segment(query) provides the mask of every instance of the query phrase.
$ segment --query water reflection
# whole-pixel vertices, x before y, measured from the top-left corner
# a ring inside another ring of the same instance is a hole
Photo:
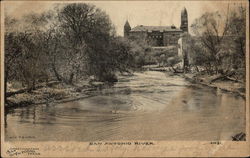
[[[241,98],[222,92],[219,95],[215,90],[193,85],[178,76],[167,76],[163,73],[159,72],[146,72],[142,73],[137,73],[133,76],[124,76],[120,78],[118,84],[101,86],[95,91],[88,92],[93,96],[79,101],[47,106],[46,105],[30,106],[17,109],[6,115],[6,140],[11,141],[15,140],[10,138],[16,135],[25,136],[36,136],[33,140],[42,141],[54,140],[55,141],[66,141],[70,140],[79,141],[112,140],[175,140],[230,140],[232,135],[238,132],[245,132],[245,101]]]

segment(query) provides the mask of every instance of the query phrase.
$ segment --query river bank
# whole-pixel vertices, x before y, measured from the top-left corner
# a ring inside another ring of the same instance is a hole
[[[52,102],[47,106],[46,104],[34,105],[14,109],[7,114],[5,118],[6,141],[16,141],[15,136],[33,136],[33,138],[24,139],[30,141],[77,141],[116,140],[160,140],[168,141],[173,140],[190,141],[195,140],[197,141],[232,140],[232,137],[239,133],[240,138],[245,132],[245,102],[243,98],[227,93],[216,94],[214,90],[204,86],[193,84],[185,79],[181,75],[167,74],[165,72],[153,71],[136,72],[130,76],[118,76],[119,81],[112,86],[104,85],[98,89],[92,91],[86,92],[82,90],[83,94],[94,95],[87,98],[60,104],[55,104]],[[53,86],[58,87],[63,85],[58,84]]]
[[[73,85],[69,85],[62,82],[60,82],[56,84],[52,84],[49,86],[40,86],[40,87],[36,89],[31,91],[32,92],[25,91],[21,93],[15,94],[7,98],[7,103],[5,104],[6,110],[14,109],[15,108],[31,105],[47,104],[45,105],[55,104],[69,102],[91,97],[91,91],[94,91],[104,85],[104,83],[102,82],[96,82],[82,81],[78,83]]]
[[[215,89],[219,91],[233,93],[242,97],[245,98],[246,93],[245,84],[243,81],[238,81],[231,79],[227,78],[229,77],[224,77],[221,75],[209,75],[198,73],[183,73],[180,69],[180,72],[172,72],[174,71],[170,68],[172,67],[160,67],[157,65],[150,65],[145,67],[146,70],[157,71],[164,72],[168,74],[180,76],[193,83],[198,84]]]
[[[184,77],[184,78],[191,82],[212,88],[217,90],[220,91],[232,93],[239,96],[243,97],[245,100],[245,83],[239,81],[235,81],[225,78],[221,77],[221,75],[215,75],[211,76],[199,74],[188,73],[184,73],[180,75]]]
[[[53,84],[49,86],[42,86],[39,88],[30,92],[26,92],[18,94],[13,95],[10,97],[8,97],[8,101],[5,106],[7,110],[10,109],[31,105],[44,104],[48,105],[51,104],[55,104],[69,102],[78,100],[86,98],[93,96],[92,91],[99,89],[104,86],[110,86],[110,84],[102,82],[91,82],[88,80],[82,81],[77,84],[73,85],[68,85],[63,83]],[[169,68],[159,68],[152,71],[159,71],[167,73],[169,75],[175,75],[180,76],[192,83],[198,84],[212,88],[221,91],[226,92],[233,93],[242,97],[245,98],[245,87],[244,83],[228,80],[224,80],[220,79],[213,81],[220,76],[217,75],[211,76],[192,73],[174,73],[169,70]]]

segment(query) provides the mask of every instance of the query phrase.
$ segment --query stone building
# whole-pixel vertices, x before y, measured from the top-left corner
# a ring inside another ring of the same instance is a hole
[[[178,45],[178,41],[181,36],[182,33],[187,32],[188,32],[188,16],[186,8],[182,8],[184,9],[181,12],[181,24],[180,28],[175,27],[174,25],[170,26],[146,26],[140,25],[133,28],[131,28],[129,23],[127,20],[124,26],[124,36],[125,38],[134,39],[139,39],[144,40],[150,45],[153,47],[163,47],[175,45]]]

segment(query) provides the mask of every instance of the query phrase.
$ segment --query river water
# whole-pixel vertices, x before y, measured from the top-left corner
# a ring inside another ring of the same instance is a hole
[[[140,73],[136,73],[132,76],[121,76],[118,83],[112,86],[107,86],[92,92],[92,97],[87,98],[77,101],[47,106],[45,105],[30,106],[16,109],[7,115],[5,133],[7,141],[21,140],[36,141],[91,141],[114,140],[163,140],[167,141],[172,140],[202,140],[206,141],[219,140],[231,140],[231,136],[241,132],[245,132],[245,100],[231,94],[218,91],[205,87],[194,85],[179,76],[173,76],[160,72],[150,71]]]

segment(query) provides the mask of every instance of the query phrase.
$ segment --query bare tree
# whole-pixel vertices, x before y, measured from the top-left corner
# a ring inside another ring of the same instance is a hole
[[[194,23],[191,25],[192,29],[196,36],[198,36],[199,40],[201,40],[203,46],[207,49],[207,53],[209,53],[210,60],[209,64],[214,66],[215,68],[215,72],[218,74],[221,63],[220,52],[222,47],[221,46],[224,40],[229,28],[228,15],[224,16],[223,16],[218,12],[215,12],[211,13],[207,13],[203,14],[200,18],[196,19]]]

